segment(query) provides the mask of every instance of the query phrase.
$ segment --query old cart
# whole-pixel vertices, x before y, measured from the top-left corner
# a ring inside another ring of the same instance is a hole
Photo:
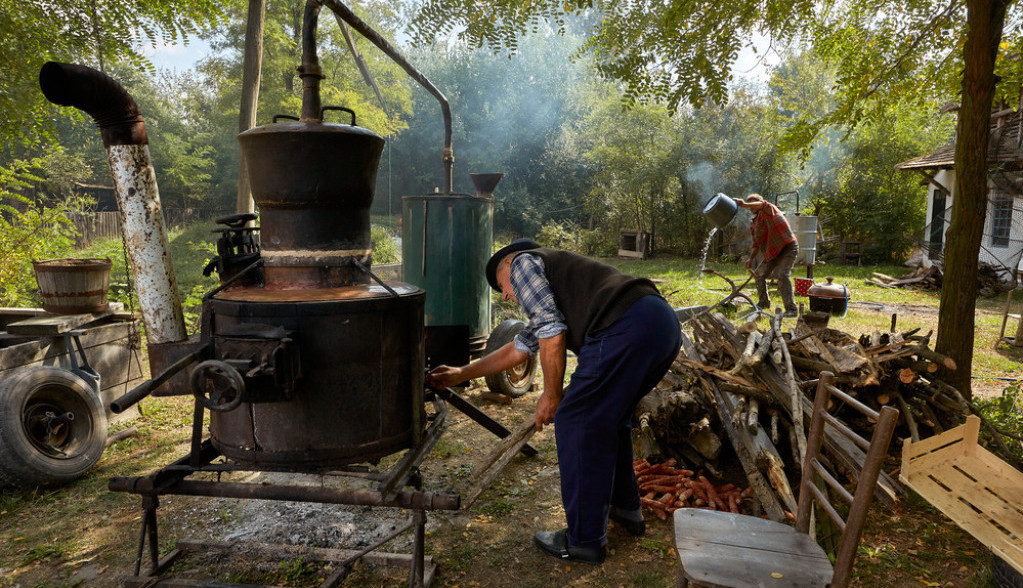
[[[117,308],[98,313],[67,315],[52,314],[40,309],[0,308],[0,485],[27,487],[66,483],[84,474],[98,461],[104,450],[111,413],[105,408],[111,400],[142,381],[142,368],[139,361],[139,332],[137,319],[130,313],[116,312]],[[136,412],[118,415],[118,421],[131,417]]]

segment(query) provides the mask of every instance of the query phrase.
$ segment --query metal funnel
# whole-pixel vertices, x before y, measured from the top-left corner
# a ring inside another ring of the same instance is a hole
[[[470,175],[479,195],[487,194],[491,194],[496,186],[502,178],[504,174],[502,173],[475,173]]]

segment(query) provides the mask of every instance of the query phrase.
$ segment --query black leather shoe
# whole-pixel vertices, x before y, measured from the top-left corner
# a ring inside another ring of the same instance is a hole
[[[612,506],[609,512],[609,518],[620,526],[628,533],[633,536],[639,537],[645,535],[645,522],[642,518],[635,520],[627,517],[621,510],[616,507]]]
[[[596,548],[568,546],[567,537],[567,528],[556,532],[542,531],[534,533],[534,541],[538,547],[550,555],[566,560],[596,565],[603,563],[606,553],[606,547]]]

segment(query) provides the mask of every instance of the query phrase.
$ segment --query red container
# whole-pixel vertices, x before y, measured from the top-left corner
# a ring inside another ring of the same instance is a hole
[[[809,288],[813,286],[814,282],[812,279],[806,278],[794,278],[794,287],[796,295],[807,296],[808,294]]]

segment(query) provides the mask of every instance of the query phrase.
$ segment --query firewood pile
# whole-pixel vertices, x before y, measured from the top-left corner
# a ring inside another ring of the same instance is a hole
[[[905,288],[910,287],[914,289],[940,290],[942,281],[942,272],[939,266],[933,265],[929,267],[919,267],[911,272],[899,277],[895,277],[878,272],[872,272],[872,279],[865,279],[866,283],[885,288]]]
[[[753,322],[736,325],[719,313],[707,313],[689,322],[693,335],[684,339],[683,349],[666,377],[636,408],[635,455],[651,463],[670,458],[687,470],[703,470],[713,480],[749,487],[738,498],[753,497],[740,503],[742,511],[763,514],[774,520],[784,520],[797,510],[793,488],[798,488],[813,395],[821,371],[835,373],[835,385],[875,410],[886,404],[900,409],[900,426],[895,439],[927,437],[961,424],[970,407],[959,392],[940,377],[957,366],[953,360],[930,349],[930,333],[922,334],[916,329],[899,332],[893,315],[890,331],[855,337],[827,326],[828,314],[811,312],[802,315],[788,333],[781,330],[781,315],[775,316],[766,327]],[[825,428],[824,452],[836,474],[854,477],[862,466],[865,452],[831,425]],[[842,424],[869,440],[874,425],[856,411],[830,406],[829,410]],[[894,507],[904,490],[893,477],[883,473],[874,496],[879,504]],[[892,451],[896,454],[901,444],[895,440]]]
[[[943,274],[940,264],[936,264],[929,267],[921,266],[902,276],[896,277],[877,272],[872,272],[872,278],[864,280],[866,283],[885,288],[905,288],[931,290],[941,290]],[[1005,269],[982,261],[978,267],[977,290],[978,295],[991,298],[1010,289],[1014,286],[1006,282],[1004,278],[1006,274]]]

